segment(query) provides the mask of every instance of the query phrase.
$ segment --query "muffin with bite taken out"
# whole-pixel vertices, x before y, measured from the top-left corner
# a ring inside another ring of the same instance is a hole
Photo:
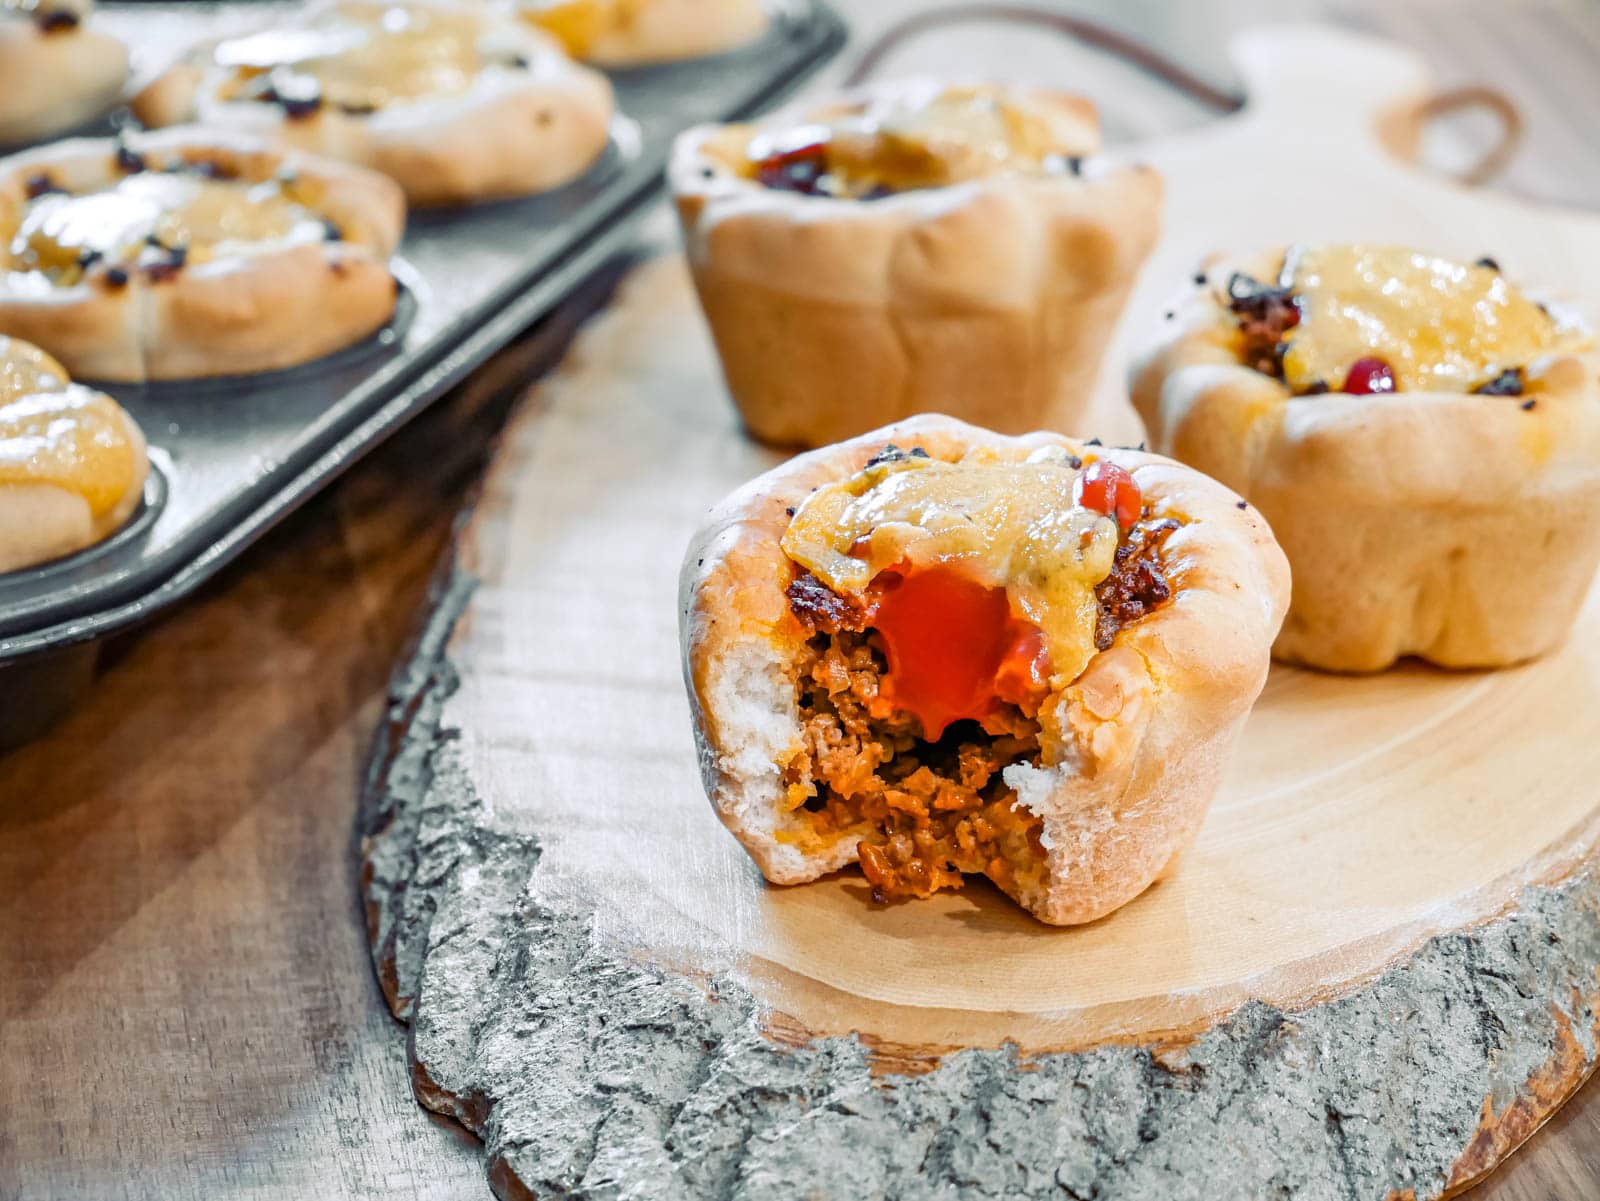
[[[921,417],[801,456],[757,479],[716,507],[684,559],[680,613],[685,669],[705,785],[715,810],[772,882],[795,885],[858,862],[879,901],[924,897],[981,873],[1041,920],[1055,925],[1092,921],[1137,897],[1195,837],[1244,719],[1266,677],[1270,647],[1287,601],[1287,567],[1263,520],[1220,485],[1181,465],[1140,451],[1106,448],[1046,433],[1007,438],[946,417]]]

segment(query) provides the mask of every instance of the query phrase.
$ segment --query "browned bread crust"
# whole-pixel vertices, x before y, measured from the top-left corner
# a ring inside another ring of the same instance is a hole
[[[1264,521],[1214,481],[1167,459],[1134,450],[1091,447],[1055,434],[1004,437],[944,416],[923,416],[794,459],[746,485],[715,508],[687,551],[679,593],[682,648],[704,783],[715,811],[775,884],[806,882],[856,861],[858,839],[849,836],[814,852],[797,845],[797,819],[782,806],[781,769],[801,737],[793,664],[809,634],[793,616],[785,596],[794,568],[779,546],[789,514],[815,487],[854,475],[887,443],[923,447],[935,458],[955,459],[975,446],[1018,457],[1047,444],[1110,460],[1132,472],[1154,514],[1182,517],[1164,552],[1174,592],[1171,602],[1122,631],[1076,680],[1048,697],[1041,711],[1041,764],[1006,769],[1020,802],[1041,817],[1048,864],[1041,880],[1017,882],[1013,897],[1046,923],[1090,922],[1138,896],[1196,835],[1239,730],[1267,675],[1268,652],[1288,599],[1288,568]]]
[[[291,117],[272,104],[222,100],[217,93],[221,75],[211,66],[211,45],[200,46],[143,89],[131,102],[135,115],[149,128],[197,121],[211,128],[243,130],[272,137],[300,150],[369,167],[399,182],[411,206],[452,205],[535,194],[569,183],[596,162],[608,146],[614,103],[610,82],[600,73],[568,60],[551,39],[510,15],[463,3],[460,8],[479,10],[498,51],[517,55],[529,65],[518,70],[485,70],[464,95],[399,102],[373,113],[347,113],[327,104],[310,113]],[[335,0],[312,9],[311,14],[339,6]],[[436,3],[440,0],[407,0],[411,3]]]
[[[28,180],[43,173],[70,190],[90,190],[116,180],[118,149],[149,156],[176,156],[217,163],[244,180],[267,180],[287,169],[318,192],[317,210],[339,226],[341,240],[293,245],[193,265],[156,279],[134,271],[121,286],[110,286],[102,274],[86,276],[82,283],[40,290],[36,280],[0,271],[0,331],[35,343],[60,360],[76,378],[128,382],[261,372],[303,363],[355,343],[378,329],[393,312],[397,286],[387,264],[404,228],[404,201],[394,182],[372,171],[271,146],[254,136],[177,128],[123,139],[74,139],[0,159],[0,230],[14,229],[28,200]]]
[[[1268,520],[1293,565],[1293,601],[1273,653],[1284,660],[1336,671],[1378,671],[1411,654],[1448,667],[1497,667],[1543,654],[1564,639],[1600,563],[1600,359],[1591,353],[1555,355],[1529,365],[1526,398],[1440,392],[1291,396],[1281,381],[1241,364],[1236,324],[1215,289],[1234,269],[1271,279],[1282,250],[1217,263],[1208,271],[1213,284],[1196,288],[1133,367],[1131,391],[1155,449],[1204,471],[1248,497]]]

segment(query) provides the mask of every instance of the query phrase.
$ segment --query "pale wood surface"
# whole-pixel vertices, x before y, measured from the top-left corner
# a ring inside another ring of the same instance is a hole
[[[272,538],[186,612],[121,646],[92,705],[51,738],[0,763],[0,1197],[486,1196],[476,1150],[410,1101],[399,1031],[383,1012],[366,965],[348,840],[356,777],[389,667],[398,654],[465,478],[437,454],[457,428],[448,419],[418,426]],[[1595,79],[1569,6],[1539,4],[1499,36],[1480,23],[1428,19],[1444,6],[1404,10],[1389,17],[1483,65],[1509,59],[1524,86],[1566,63],[1568,82],[1541,95],[1541,111],[1595,112]],[[1520,1201],[1600,1195],[1600,1096],[1591,1087],[1478,1195]],[[1567,130],[1536,125],[1518,177],[1523,190],[1573,201],[1595,199],[1593,148]],[[1225,22],[1188,19],[1174,49],[1210,52]],[[1156,18],[1135,8],[1129,22]]]

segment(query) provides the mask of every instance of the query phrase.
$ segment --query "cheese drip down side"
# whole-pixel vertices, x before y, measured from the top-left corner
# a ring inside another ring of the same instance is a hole
[[[270,30],[220,43],[212,53],[217,64],[234,69],[233,81],[223,89],[222,99],[249,98],[252,86],[268,75],[274,86],[295,95],[311,94],[350,111],[373,111],[394,103],[430,96],[451,96],[467,91],[483,64],[478,45],[483,25],[473,13],[422,5],[351,2],[337,6],[311,27]]]
[[[194,173],[152,171],[128,176],[106,190],[82,194],[49,193],[29,202],[10,248],[11,268],[72,275],[88,261],[133,262],[152,241],[168,249],[183,248],[192,262],[286,241],[318,241],[327,236],[321,219],[288,197],[277,180],[254,184],[209,179]]]
[[[35,347],[0,338],[0,484],[40,483],[58,486],[83,498],[96,518],[111,512],[137,482],[139,458],[127,418],[111,397],[69,381],[64,369]]]
[[[1110,573],[1118,541],[1116,522],[1075,503],[1076,474],[1065,454],[1052,448],[1023,462],[1000,462],[980,451],[954,464],[914,456],[870,467],[845,481],[818,489],[798,508],[781,544],[786,555],[842,596],[863,596],[881,572],[892,568],[898,573],[936,567],[958,571],[981,585],[1004,589],[1015,614],[1042,632],[1054,689],[1077,677],[1093,656],[1097,609],[1094,587]]]
[[[1092,153],[1099,144],[1093,124],[1066,114],[1013,102],[989,87],[912,88],[875,100],[830,106],[813,111],[806,123],[788,129],[758,132],[748,140],[745,156],[753,166],[809,147],[824,158],[831,185],[820,190],[856,196],[879,189],[891,192],[943,186],[1005,174],[1039,174],[1052,170],[1069,158]]]
[[[1489,265],[1464,265],[1402,247],[1353,245],[1292,247],[1285,259],[1282,283],[1293,291],[1301,318],[1284,343],[1282,365],[1286,384],[1298,394],[1324,385],[1339,391],[1353,364],[1364,358],[1379,358],[1391,368],[1400,391],[1467,392],[1541,355],[1583,343],[1581,332],[1563,326]]]

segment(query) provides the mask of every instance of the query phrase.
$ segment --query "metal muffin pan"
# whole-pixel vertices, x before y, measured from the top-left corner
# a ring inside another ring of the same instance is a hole
[[[371,340],[315,363],[265,375],[133,386],[103,385],[139,422],[151,446],[152,474],[143,505],[124,529],[102,544],[66,558],[0,576],[0,747],[31,739],[84,694],[102,639],[152,617],[187,596],[269,529],[549,310],[628,243],[632,222],[657,198],[672,138],[691,124],[750,116],[780,99],[840,49],[846,28],[823,0],[781,0],[770,31],[750,46],[711,58],[612,73],[619,113],[608,153],[584,177],[557,191],[521,200],[412,213],[394,266],[401,292],[394,319]],[[108,2],[100,6],[106,25],[140,51],[185,45],[280,8],[242,1],[218,5]]]

